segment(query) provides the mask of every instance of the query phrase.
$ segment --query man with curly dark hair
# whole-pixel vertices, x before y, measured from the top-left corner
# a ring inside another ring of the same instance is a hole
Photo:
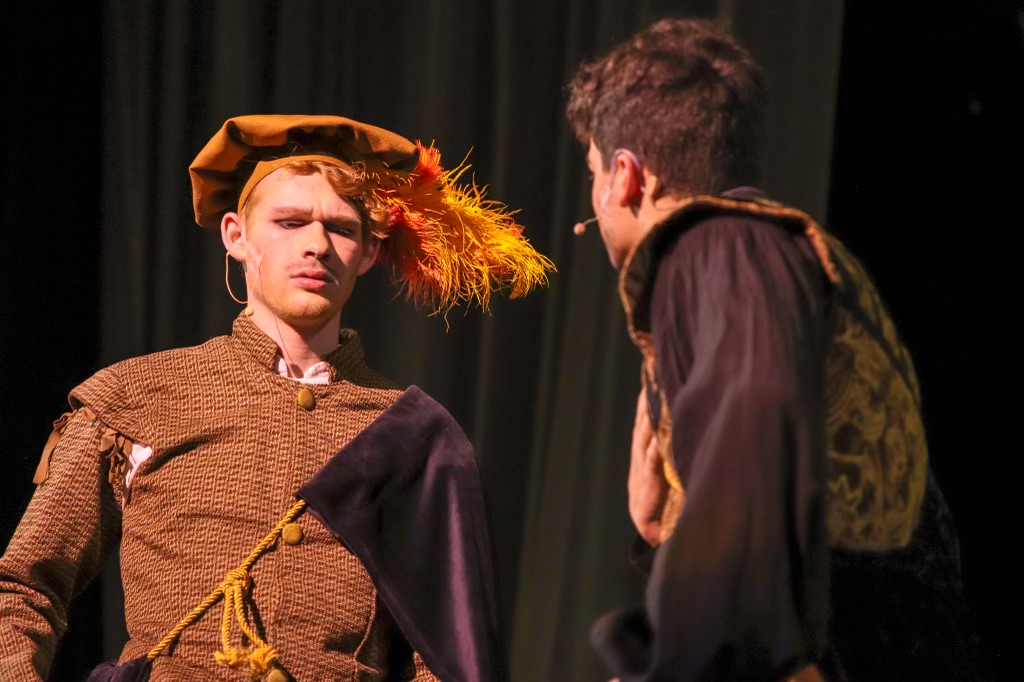
[[[642,355],[643,388],[638,400],[628,485],[630,515],[640,533],[634,557],[650,574],[645,606],[610,613],[595,625],[591,638],[614,675],[625,681],[976,679],[976,639],[964,604],[954,526],[929,469],[918,382],[911,359],[872,282],[856,258],[804,212],[779,204],[754,187],[764,132],[765,87],[762,71],[747,51],[718,26],[700,20],[662,20],[578,71],[571,83],[567,115],[587,154],[595,218],[576,225],[577,234],[595,220],[619,279],[629,330]]]

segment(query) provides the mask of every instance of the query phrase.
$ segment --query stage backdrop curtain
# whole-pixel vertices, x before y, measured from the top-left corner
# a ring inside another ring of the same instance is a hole
[[[655,18],[671,15],[714,16],[730,25],[767,69],[772,94],[765,187],[780,199],[798,204],[821,218],[825,209],[842,14],[842,1],[642,1],[400,0],[362,3],[301,0],[142,3],[110,0],[103,9],[101,312],[99,364],[204,340],[227,331],[239,309],[224,289],[224,250],[217,235],[203,233],[193,222],[187,166],[206,141],[230,116],[254,113],[330,113],[372,123],[438,146],[449,168],[468,158],[476,182],[514,208],[531,241],[558,265],[549,287],[521,301],[496,300],[491,313],[453,311],[445,320],[396,297],[385,272],[374,271],[360,280],[343,320],[361,333],[371,364],[400,383],[419,385],[446,406],[464,427],[477,449],[491,516],[506,640],[515,681],[602,679],[603,673],[587,642],[588,625],[605,610],[642,599],[642,579],[625,560],[631,536],[625,493],[629,441],[639,377],[638,355],[629,342],[604,249],[594,229],[579,239],[570,226],[591,214],[583,153],[564,123],[565,84],[580,60],[597,56]],[[117,655],[123,635],[116,569],[105,574],[106,654]],[[235,291],[244,291],[240,274],[233,271]]]

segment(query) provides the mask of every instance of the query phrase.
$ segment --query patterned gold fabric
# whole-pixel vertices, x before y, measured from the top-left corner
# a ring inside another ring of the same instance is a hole
[[[913,365],[872,282],[856,259],[833,237],[828,236],[829,251],[840,275],[837,293],[837,316],[826,364],[829,444],[827,470],[828,499],[827,528],[832,546],[858,550],[884,550],[907,546],[916,526],[925,488],[928,452],[919,405],[919,387]]]
[[[677,235],[681,225],[694,225],[705,217],[716,215],[750,215],[769,219],[808,239],[828,280],[834,285],[835,321],[826,361],[827,424],[828,438],[826,478],[828,493],[826,524],[831,547],[859,550],[882,550],[906,547],[916,526],[926,485],[928,452],[920,410],[919,387],[913,364],[878,293],[860,263],[835,239],[802,212],[768,200],[743,200],[697,195],[676,210],[670,229]],[[667,236],[658,233],[661,224],[638,245],[620,274],[619,289],[631,336],[643,355],[644,383],[651,405],[650,412],[663,454],[670,452],[671,429],[658,427],[668,417],[653,369],[658,363],[650,337],[649,302],[659,249]],[[679,509],[666,509],[665,518],[674,518]],[[671,503],[680,504],[685,498],[684,492]]]
[[[52,454],[48,478],[37,491],[0,565],[0,663],[26,681],[46,674],[56,638],[63,634],[67,600],[93,576],[121,533],[121,563],[129,641],[120,657],[124,661],[145,654],[238,564],[294,503],[293,493],[333,455],[396,399],[401,391],[366,366],[357,335],[345,331],[341,346],[329,356],[332,383],[306,387],[316,398],[311,411],[298,405],[300,385],[272,371],[277,346],[245,317],[237,319],[231,337],[219,337],[199,346],[131,359],[102,370],[72,392],[71,403],[76,410]],[[252,596],[260,634],[274,647],[284,670],[296,680],[383,680],[388,637],[372,581],[358,560],[310,515],[298,518],[304,536],[300,544],[277,543],[252,568]],[[215,608],[184,632],[170,654],[154,660],[152,681],[244,680],[250,677],[213,664],[220,637],[220,609]],[[100,444],[108,428],[127,439],[152,446],[154,453],[136,473],[123,513],[107,478],[109,463]],[[435,679],[417,657],[407,665],[418,680]]]
[[[646,332],[635,332],[633,337],[643,356],[641,376],[641,384],[648,402],[648,408],[665,476],[670,487],[660,518],[660,540],[662,544],[672,533],[685,502],[685,492],[675,465],[671,449],[672,421],[667,399],[657,377],[656,353],[651,335]]]

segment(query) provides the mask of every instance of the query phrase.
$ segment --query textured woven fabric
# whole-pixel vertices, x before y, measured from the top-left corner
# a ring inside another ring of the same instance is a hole
[[[48,479],[36,491],[19,526],[0,561],[0,667],[5,679],[24,681],[41,679],[49,669],[58,640],[67,629],[67,607],[72,595],[80,591],[99,570],[105,557],[117,542],[120,526],[120,508],[106,479],[105,465],[97,451],[105,426],[91,420],[81,409],[67,422],[62,439],[53,452]]]
[[[397,398],[401,391],[366,366],[357,335],[344,331],[341,346],[328,357],[333,381],[326,385],[303,386],[273,372],[276,345],[245,317],[238,318],[231,337],[218,337],[202,345],[126,360],[98,373],[71,392],[72,408],[88,407],[97,417],[90,423],[78,409],[53,452],[48,480],[40,486],[0,565],[1,664],[24,680],[47,670],[56,638],[62,634],[68,598],[95,574],[120,532],[126,618],[130,638],[120,658],[123,662],[146,653],[234,569],[294,503],[294,492],[339,450]],[[387,644],[392,634],[378,617],[376,589],[362,565],[310,515],[298,518],[304,537],[300,544],[277,543],[252,569],[255,620],[267,642],[277,650],[281,667],[296,680],[381,680],[388,660]],[[220,648],[221,608],[219,604],[184,632],[170,654],[154,660],[153,681],[242,680],[250,677],[215,664],[214,652]],[[138,471],[128,503],[121,513],[97,446],[106,427],[153,447],[155,453]],[[416,656],[406,666],[417,679],[434,679]],[[310,411],[297,404],[298,390],[312,390],[316,404]],[[240,645],[236,627],[232,645]]]

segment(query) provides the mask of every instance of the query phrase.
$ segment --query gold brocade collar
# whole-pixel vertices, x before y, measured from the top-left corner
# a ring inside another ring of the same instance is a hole
[[[640,345],[639,335],[650,333],[650,301],[659,261],[667,247],[681,235],[704,219],[716,215],[753,216],[775,221],[794,232],[803,233],[809,240],[829,280],[835,283],[840,279],[833,264],[820,226],[806,213],[771,200],[757,189],[743,188],[721,196],[700,195],[687,198],[664,220],[654,226],[631,251],[619,273],[619,294],[625,313],[628,331],[635,344]]]
[[[260,366],[276,374],[276,363],[279,352],[278,345],[252,322],[251,317],[241,314],[233,322],[231,339]],[[339,332],[339,345],[322,359],[328,364],[331,383],[344,380],[353,376],[355,372],[365,364],[364,352],[357,331],[343,327]]]

